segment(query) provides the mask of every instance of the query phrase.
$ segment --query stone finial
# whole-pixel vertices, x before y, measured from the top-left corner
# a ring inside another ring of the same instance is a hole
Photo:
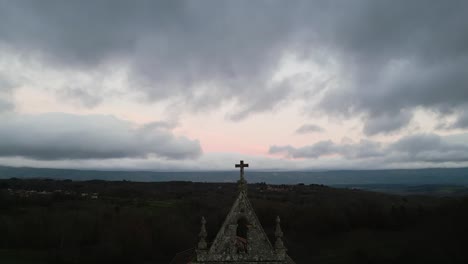
[[[201,229],[199,235],[200,240],[199,241],[198,245],[198,249],[207,249],[207,243],[206,241],[207,233],[205,225],[206,225],[206,221],[204,217],[202,217],[201,220]]]
[[[276,221],[275,237],[276,237],[275,245],[275,249],[278,251],[285,250],[285,247],[282,240],[283,234],[283,233],[281,229],[280,222],[280,218],[281,217],[277,216]]]

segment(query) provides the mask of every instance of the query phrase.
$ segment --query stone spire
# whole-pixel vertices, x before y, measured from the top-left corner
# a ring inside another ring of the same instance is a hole
[[[249,167],[249,164],[244,163],[242,159],[239,164],[235,164],[236,169],[237,168],[240,168],[240,179],[238,182],[239,187],[239,191],[242,192],[246,193],[247,191],[247,182],[244,177],[244,169],[245,167]]]
[[[286,249],[282,241],[283,233],[281,229],[280,222],[280,218],[281,217],[277,216],[276,221],[275,237],[276,237],[275,245],[275,249],[276,253],[280,255],[284,255],[286,251]]]
[[[200,239],[198,245],[198,249],[203,250],[207,249],[207,243],[206,241],[207,233],[205,225],[206,225],[206,221],[204,217],[202,217],[201,220],[201,230],[199,234]]]

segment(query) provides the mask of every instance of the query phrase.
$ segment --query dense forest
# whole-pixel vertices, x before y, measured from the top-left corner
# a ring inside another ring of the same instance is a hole
[[[237,194],[237,185],[230,183],[209,183],[175,182],[143,183],[124,181],[83,181],[36,179],[13,179],[0,180],[0,263],[169,263],[176,253],[196,246],[201,216],[206,217],[209,240],[213,239]],[[298,263],[468,263],[468,254],[466,250],[468,243],[468,197],[401,196],[358,190],[333,188],[321,185],[270,185],[259,183],[249,185],[249,197],[265,230],[272,241],[276,214],[281,217],[285,244],[291,257]]]

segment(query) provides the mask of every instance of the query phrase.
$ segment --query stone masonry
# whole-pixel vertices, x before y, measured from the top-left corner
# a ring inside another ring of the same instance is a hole
[[[235,166],[241,168],[241,176],[238,182],[239,186],[239,194],[219,231],[210,247],[209,248],[206,239],[207,235],[205,226],[207,221],[202,217],[201,230],[199,234],[200,240],[197,246],[195,260],[191,263],[196,264],[212,264],[216,263],[245,264],[263,263],[264,264],[279,264],[294,263],[290,257],[286,254],[286,249],[282,241],[283,233],[280,226],[280,220],[278,216],[276,220],[275,240],[274,247],[270,242],[259,221],[247,196],[247,183],[244,177],[243,168],[249,165],[242,162]]]

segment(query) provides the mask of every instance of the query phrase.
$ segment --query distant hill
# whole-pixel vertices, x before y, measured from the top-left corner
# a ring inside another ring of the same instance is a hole
[[[433,168],[429,169],[403,169],[381,170],[341,170],[319,171],[287,171],[275,172],[257,171],[251,170],[246,173],[249,182],[264,182],[274,184],[295,184],[299,183],[310,184],[341,185],[351,187],[361,185],[391,184],[394,185],[430,185],[434,184],[443,185],[468,185],[468,168]],[[178,172],[130,171],[107,171],[91,170],[57,169],[0,166],[0,178],[42,178],[82,180],[110,180],[115,181],[125,180],[143,182],[182,181],[207,182],[233,182],[238,180],[238,171]]]

